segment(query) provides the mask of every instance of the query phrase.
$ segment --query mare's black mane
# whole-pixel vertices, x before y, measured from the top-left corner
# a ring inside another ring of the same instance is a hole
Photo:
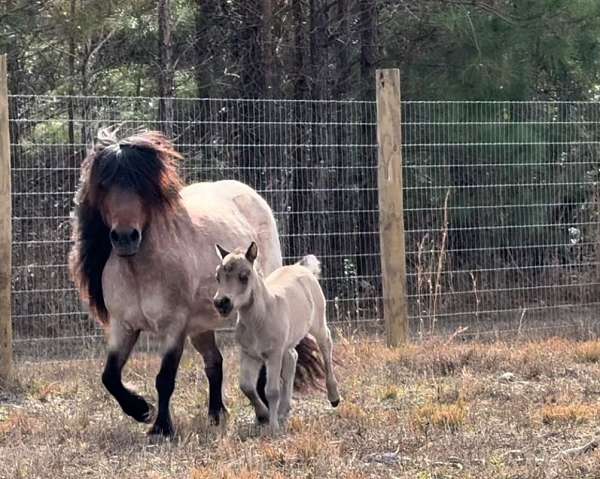
[[[102,291],[102,272],[111,252],[109,229],[104,223],[101,212],[103,198],[111,188],[116,187],[132,191],[139,195],[148,211],[167,213],[177,206],[182,185],[175,163],[182,157],[175,150],[169,140],[159,132],[146,132],[131,136],[119,141],[110,133],[104,131],[99,134],[99,139],[93,151],[87,156],[82,165],[80,185],[75,197],[75,210],[73,216],[72,248],[69,257],[69,267],[71,275],[82,297],[100,322],[108,323],[108,313]]]

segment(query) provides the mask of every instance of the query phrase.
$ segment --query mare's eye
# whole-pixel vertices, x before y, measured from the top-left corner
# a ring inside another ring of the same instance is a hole
[[[246,274],[240,274],[239,277],[239,279],[242,284],[246,284],[248,281],[248,275]]]

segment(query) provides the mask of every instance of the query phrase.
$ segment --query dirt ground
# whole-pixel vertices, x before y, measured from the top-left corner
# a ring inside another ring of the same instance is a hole
[[[178,434],[173,441],[159,441],[146,437],[146,428],[125,417],[100,384],[102,360],[27,363],[18,366],[18,380],[0,388],[0,478],[72,477],[117,478],[337,478],[600,478],[600,449],[593,440],[600,435],[600,341],[574,342],[557,339],[514,344],[431,341],[392,351],[377,343],[344,339],[335,344],[343,365],[337,368],[344,402],[333,410],[321,391],[298,396],[285,435],[273,440],[254,426],[250,408],[236,388],[237,367],[234,349],[226,350],[226,394],[231,418],[224,429],[208,425],[206,417],[206,382],[200,357],[186,350],[174,395],[173,408]],[[125,375],[128,384],[154,399],[154,378],[159,364],[156,357],[139,355],[130,362]]]

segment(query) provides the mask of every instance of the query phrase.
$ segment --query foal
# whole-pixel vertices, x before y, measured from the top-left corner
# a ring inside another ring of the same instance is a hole
[[[240,387],[254,407],[257,419],[261,423],[269,422],[272,432],[276,433],[279,429],[279,420],[285,420],[290,411],[297,357],[296,344],[309,333],[315,337],[324,360],[328,399],[335,408],[339,403],[338,385],[332,367],[332,341],[325,314],[326,300],[317,278],[320,269],[318,260],[312,255],[293,265],[280,267],[264,279],[255,266],[258,250],[256,243],[252,242],[246,252],[240,249],[230,253],[220,246],[215,245],[221,262],[217,269],[218,290],[214,298],[215,307],[224,318],[233,313],[238,313],[235,337],[241,347],[240,368]],[[266,397],[268,405],[263,402],[257,393],[256,384],[263,362],[267,371]]]

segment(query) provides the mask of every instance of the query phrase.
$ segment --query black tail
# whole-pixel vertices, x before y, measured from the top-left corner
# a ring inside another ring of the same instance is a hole
[[[298,357],[294,382],[294,390],[300,391],[312,388],[324,390],[322,381],[325,377],[325,368],[317,343],[309,336],[305,336],[296,347]]]

